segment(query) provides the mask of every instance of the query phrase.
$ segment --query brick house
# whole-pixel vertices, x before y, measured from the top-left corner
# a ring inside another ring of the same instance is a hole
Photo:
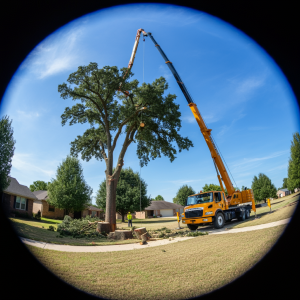
[[[183,206],[173,203],[165,201],[152,201],[150,206],[145,208],[144,211],[135,213],[135,217],[139,219],[152,218],[153,216],[166,217],[172,217],[178,215],[175,213],[179,212],[180,214],[184,212],[183,211],[184,206]]]
[[[48,196],[48,192],[44,190],[39,190],[41,191],[34,191],[33,193],[37,198],[38,199],[34,201],[33,208],[33,213],[37,213],[39,209],[41,212],[41,216],[46,218],[57,219],[63,219],[65,215],[65,210],[57,208],[51,205],[47,202]],[[93,206],[88,206],[86,209],[80,212],[69,213],[69,215],[73,218],[79,218],[84,217],[88,215],[95,217],[102,218],[103,216],[103,211]]]
[[[33,210],[33,203],[37,200],[36,196],[32,193],[28,187],[19,183],[15,178],[8,176],[10,180],[10,185],[5,189],[1,195],[1,200],[5,213],[9,216],[18,213],[30,216],[32,216]]]
[[[291,193],[288,189],[284,188],[285,189],[279,189],[277,192],[278,199],[280,197],[283,197],[291,194]]]

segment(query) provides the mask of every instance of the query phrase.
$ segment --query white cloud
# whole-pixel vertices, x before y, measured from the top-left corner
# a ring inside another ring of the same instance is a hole
[[[286,169],[286,171],[288,167],[288,163],[287,163],[280,165],[274,168],[268,170],[268,172],[274,171],[277,170],[281,170]]]
[[[234,123],[240,119],[241,119],[247,115],[242,113],[237,113],[235,118],[232,120],[230,125],[224,125],[221,130],[217,135],[219,137],[221,137],[223,135],[229,130],[233,127]]]
[[[27,112],[19,110],[17,110],[17,112],[19,116],[20,117],[24,118],[28,118],[30,119],[40,117],[41,114],[38,112]]]
[[[284,150],[286,151],[281,151],[275,152],[267,156],[262,157],[250,158],[246,158],[243,160],[234,164],[233,167],[239,168],[244,165],[251,164],[258,162],[260,162],[271,159],[278,157],[287,153],[290,150]]]
[[[22,173],[27,175],[28,177],[37,178],[49,178],[49,180],[55,175],[57,167],[60,162],[56,161],[43,161],[39,159],[37,159],[34,155],[25,153],[15,153],[12,159],[12,169],[15,169]],[[35,180],[37,179],[32,179]]]
[[[185,116],[181,118],[183,119],[182,120],[187,122],[190,123],[195,123],[196,121],[195,117],[193,116]]]
[[[43,78],[65,71],[72,69],[78,65],[78,60],[80,56],[78,52],[78,40],[81,35],[82,31],[81,29],[75,28],[63,34],[56,34],[53,36],[51,36],[36,47],[29,56],[24,63],[22,67],[27,67],[32,72],[36,74],[39,79]]]

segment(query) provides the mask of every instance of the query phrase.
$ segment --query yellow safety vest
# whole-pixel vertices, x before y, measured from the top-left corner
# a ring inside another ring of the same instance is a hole
[[[128,220],[131,220],[132,219],[132,215],[130,214],[128,214],[127,217]]]

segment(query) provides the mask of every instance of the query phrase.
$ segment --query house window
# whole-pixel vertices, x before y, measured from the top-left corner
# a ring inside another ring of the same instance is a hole
[[[96,211],[92,211],[92,212],[91,216],[94,217],[98,216],[97,215],[97,212]]]
[[[50,205],[49,206],[49,211],[54,212],[55,211],[55,207]]]
[[[17,195],[16,200],[15,208],[18,209],[22,210],[26,210],[26,199],[18,196]]]

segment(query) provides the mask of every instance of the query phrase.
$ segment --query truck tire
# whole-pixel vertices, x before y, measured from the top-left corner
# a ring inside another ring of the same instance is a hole
[[[223,214],[219,212],[214,219],[214,228],[217,229],[223,228],[223,227],[225,223],[225,219]]]
[[[249,219],[250,215],[250,210],[247,209],[245,213],[245,218],[248,219]]]
[[[241,211],[238,218],[238,221],[244,221],[245,219],[246,212],[245,211]]]
[[[188,228],[191,230],[197,230],[198,226],[198,225],[187,224]]]

